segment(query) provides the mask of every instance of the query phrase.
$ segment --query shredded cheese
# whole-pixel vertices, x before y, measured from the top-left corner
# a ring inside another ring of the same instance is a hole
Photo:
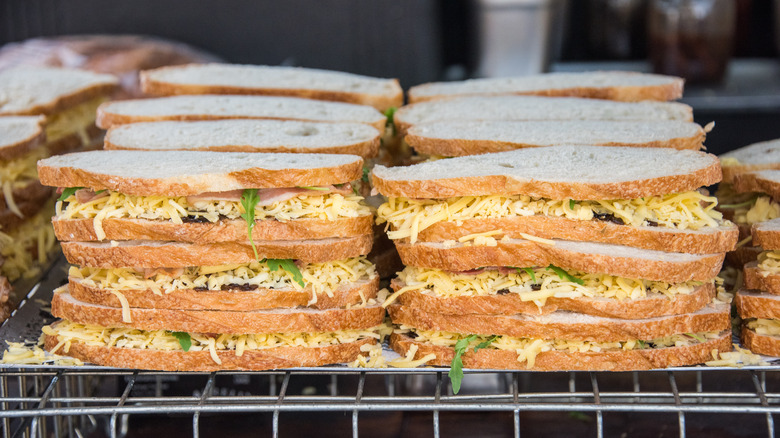
[[[630,226],[654,226],[695,230],[706,227],[718,227],[723,221],[721,213],[715,210],[717,198],[694,191],[627,200],[584,201],[554,200],[521,195],[507,196],[499,195],[456,197],[444,199],[428,199],[390,198],[377,209],[377,224],[387,223],[389,228],[388,235],[390,239],[409,238],[411,243],[416,242],[420,232],[439,222],[458,222],[470,219],[497,218],[519,216],[544,215],[584,221],[593,220],[599,215],[608,214]]]
[[[47,204],[40,212],[11,231],[7,233],[0,231],[0,255],[5,261],[0,267],[0,273],[12,281],[22,278],[32,278],[40,272],[40,266],[47,262],[50,253],[56,245],[56,239],[49,221],[52,209],[51,204]]]
[[[87,145],[91,142],[88,133],[88,128],[94,125],[98,106],[107,100],[107,97],[102,96],[72,107],[60,112],[55,113],[47,117],[45,127],[47,139],[50,142],[56,141],[67,136],[76,133],[80,138],[83,145]]]
[[[81,360],[47,352],[41,348],[42,342],[31,346],[30,343],[12,342],[6,341],[8,345],[8,349],[4,352],[0,363],[18,365],[41,365],[46,364],[50,365],[71,366],[80,366],[84,364]]]
[[[421,366],[430,361],[435,359],[436,357],[435,353],[430,353],[416,360],[414,358],[419,348],[417,345],[412,345],[404,356],[387,362],[387,366],[398,368],[415,368]]]
[[[639,279],[633,279],[603,274],[588,274],[573,270],[565,271],[570,275],[583,281],[583,285],[561,278],[554,272],[543,267],[529,268],[534,274],[536,281],[523,269],[485,269],[475,274],[455,273],[434,269],[430,269],[408,266],[396,277],[406,285],[386,300],[384,306],[389,305],[405,292],[415,290],[438,297],[477,296],[495,295],[500,292],[518,294],[523,301],[532,301],[540,307],[551,297],[566,298],[595,297],[621,300],[644,298],[649,293],[660,293],[671,299],[678,295],[688,295],[704,282],[691,281],[675,284]]]
[[[716,367],[737,367],[758,365],[763,366],[770,365],[761,356],[753,353],[749,350],[743,348],[736,344],[732,344],[734,349],[732,352],[719,352],[716,348],[711,351],[713,359],[712,361],[705,362],[705,366]]]
[[[731,157],[723,157],[725,158],[720,158],[720,162],[722,167],[735,166],[740,165],[741,163],[737,158]]]
[[[769,319],[759,318],[757,319],[751,319],[746,322],[748,328],[754,330],[757,334],[761,335],[772,336],[776,336],[780,335],[780,320],[774,319]]]
[[[120,292],[116,290],[109,290],[109,292],[116,296],[120,302],[122,309],[122,321],[125,323],[130,323],[132,322],[129,303],[126,297]]]
[[[382,355],[383,349],[381,344],[365,344],[360,346],[360,351],[363,353],[368,353],[368,355],[358,355],[354,361],[347,366],[357,368],[387,368],[388,364],[383,354]]]
[[[183,217],[202,218],[213,223],[223,218],[234,219],[240,218],[244,211],[240,202],[228,201],[203,201],[189,202],[186,197],[144,196],[127,195],[109,190],[108,196],[98,197],[86,203],[78,203],[74,194],[66,199],[67,205],[63,207],[61,202],[57,203],[57,219],[93,219],[96,233],[99,240],[105,239],[105,234],[102,228],[102,221],[111,218],[126,218],[156,220],[168,220],[181,225]],[[255,220],[274,220],[285,222],[296,219],[311,218],[330,220],[371,215],[372,211],[362,196],[354,195],[343,196],[335,193],[317,196],[300,196],[268,205],[255,207]]]
[[[734,222],[740,224],[747,224],[749,225],[774,219],[780,216],[780,205],[767,196],[759,196],[755,201],[752,206],[743,206],[734,210]]]
[[[771,275],[776,275],[780,274],[780,251],[762,251],[758,256],[758,264],[757,266],[760,274],[764,277]]]

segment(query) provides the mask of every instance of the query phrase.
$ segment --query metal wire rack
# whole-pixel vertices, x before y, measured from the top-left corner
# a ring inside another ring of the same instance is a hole
[[[349,417],[345,433],[356,437],[370,434],[360,421],[378,413],[399,413],[428,416],[426,433],[436,437],[452,435],[451,413],[499,413],[509,424],[505,433],[518,437],[534,428],[534,413],[549,413],[588,418],[587,435],[599,437],[616,435],[616,428],[610,421],[614,415],[663,415],[663,420],[680,438],[696,434],[703,414],[710,423],[719,419],[750,426],[752,436],[776,436],[773,415],[780,412],[780,365],[734,369],[697,367],[625,373],[589,372],[543,373],[518,371],[466,370],[461,394],[452,395],[445,368],[404,369],[357,369],[339,366],[260,372],[167,373],[88,366],[81,367],[4,365],[0,367],[0,421],[3,437],[32,436],[76,437],[97,436],[122,437],[132,435],[132,428],[138,418],[187,420],[186,435],[201,437],[204,419],[230,415],[261,414],[269,418],[267,430],[272,437],[285,436],[285,419],[292,413],[340,413]],[[46,319],[45,298],[64,278],[57,264],[30,293],[13,316],[0,329],[0,340],[35,339]],[[240,390],[231,389],[238,381]]]

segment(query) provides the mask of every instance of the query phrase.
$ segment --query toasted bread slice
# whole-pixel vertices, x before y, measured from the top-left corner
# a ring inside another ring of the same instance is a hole
[[[0,231],[7,231],[15,228],[20,225],[26,220],[38,213],[41,209],[51,197],[53,192],[51,188],[43,186],[37,181],[33,180],[23,186],[12,191],[13,202],[18,210],[23,216],[19,216],[9,205],[9,201],[4,194],[0,193]]]
[[[370,125],[356,123],[327,123],[277,120],[217,120],[206,121],[180,122],[176,121],[164,122],[135,123],[113,127],[106,135],[104,149],[153,150],[192,150],[226,152],[273,152],[296,153],[329,153],[358,155],[364,158],[373,158],[378,154],[381,133]]]
[[[561,239],[616,244],[651,250],[700,254],[732,251],[736,246],[739,232],[737,226],[732,223],[726,223],[717,227],[704,227],[697,230],[660,227],[623,225],[601,220],[579,220],[556,216],[534,215],[530,216],[515,216],[500,218],[486,218],[436,222],[418,233],[417,242],[439,242],[458,239],[470,235],[501,230],[500,236],[519,239],[524,233],[547,239]]]
[[[77,300],[64,289],[54,294],[52,301],[52,315],[77,323],[96,325],[106,327],[126,327],[141,330],[162,330],[199,333],[226,333],[233,334],[299,332],[329,332],[350,329],[368,329],[380,325],[384,317],[384,309],[379,305],[342,309],[329,309],[325,310],[289,308],[250,311],[165,309],[129,308],[130,321],[123,319],[123,309],[81,302]]]
[[[235,119],[264,119],[330,122],[347,122],[369,124],[382,132],[387,120],[385,115],[372,107],[339,102],[328,102],[289,97],[201,95],[203,96],[177,96],[148,99],[128,100],[105,103],[98,108],[97,125],[105,130],[119,124],[158,121],[185,121]]]
[[[91,345],[76,341],[72,341],[66,353],[59,349],[55,353],[64,354],[93,364],[120,368],[186,372],[191,371],[247,370],[255,371],[299,367],[310,367],[354,361],[360,353],[363,345],[376,343],[375,339],[370,338],[358,340],[354,342],[316,347],[281,347],[253,350],[245,350],[239,357],[234,350],[219,350],[214,353],[221,361],[217,364],[208,350],[198,351],[171,351]],[[44,341],[44,348],[50,352],[59,344],[60,338],[46,335]]]
[[[730,251],[726,255],[726,262],[739,269],[740,269],[750,262],[755,262],[762,251],[762,247],[742,246]]]
[[[760,290],[773,295],[780,295],[780,275],[769,275],[765,276],[761,274],[757,265],[757,261],[754,260],[744,265],[744,283],[746,289],[755,290]]]
[[[578,120],[645,121],[650,120],[668,120],[693,121],[692,107],[679,103],[657,102],[639,102],[633,103],[564,97],[552,99],[543,97],[526,96],[481,97],[464,97],[412,104],[399,108],[394,115],[394,123],[399,132],[403,134],[413,125],[442,121],[493,120],[537,121],[542,120],[555,120],[559,121]]]
[[[757,223],[752,225],[751,230],[751,234],[753,237],[753,245],[759,246],[766,250],[776,250],[780,249],[780,218]]]
[[[736,175],[743,173],[765,170],[780,170],[780,139],[755,143],[729,152],[718,156],[722,163],[723,177],[723,182],[731,183]]]
[[[768,293],[756,290],[751,290],[743,289],[738,291],[735,297],[736,308],[739,315],[742,319],[754,318],[775,319],[780,319],[780,295]]]
[[[621,371],[642,370],[699,364],[712,359],[712,351],[717,350],[721,352],[731,351],[731,331],[724,331],[720,337],[690,346],[642,349],[623,351],[579,352],[559,351],[548,351],[537,354],[533,367],[528,367],[527,361],[519,362],[517,353],[511,350],[483,349],[476,351],[467,350],[462,356],[463,368],[482,369],[512,369],[542,371]],[[406,335],[394,332],[390,338],[390,346],[401,355],[405,355],[414,344],[418,347],[414,358],[419,359],[432,353],[436,356],[432,361],[426,362],[427,365],[449,366],[456,352],[453,348],[417,341]]]
[[[698,150],[702,148],[706,133],[698,124],[680,121],[581,121],[577,120],[563,121],[519,121],[486,120],[482,121],[446,121],[414,125],[407,132],[404,140],[419,153],[449,157],[471,155],[533,147],[576,145],[650,147],[662,147]]]
[[[742,345],[753,353],[770,356],[780,357],[780,337],[768,335],[760,335],[753,330],[743,325],[740,335],[740,340]]]
[[[734,188],[738,193],[753,192],[765,193],[774,199],[780,199],[780,170],[761,170],[759,171],[738,174],[733,177],[733,182]]]
[[[383,111],[391,107],[397,107],[403,105],[403,91],[396,79],[383,79],[341,72],[307,68],[274,66],[222,64],[213,63],[164,67],[151,70],[141,71],[140,76],[143,93],[156,96],[204,94],[257,95],[291,96],[330,101],[339,101],[373,106]]]
[[[344,183],[359,179],[362,174],[363,161],[359,156],[328,154],[270,154],[226,152],[180,151],[93,151],[52,157],[39,161],[38,172],[42,184],[58,187],[86,187],[96,190],[106,189],[132,195],[188,196],[209,192],[220,192],[253,188],[316,186]]]
[[[172,268],[194,266],[213,266],[248,263],[257,259],[293,259],[308,263],[316,263],[343,259],[368,254],[373,241],[372,236],[369,234],[345,238],[330,238],[310,240],[295,240],[279,241],[275,240],[255,241],[255,246],[258,255],[256,259],[252,246],[248,241],[240,242],[221,242],[202,244],[156,241],[66,242],[61,243],[63,252],[69,263],[84,266],[107,268],[122,267],[153,268]]]
[[[382,194],[389,197],[438,198],[500,194],[523,194],[541,198],[587,200],[630,199],[694,190],[720,181],[721,173],[717,157],[698,151],[650,148],[583,146],[559,146],[552,154],[548,148],[533,148],[433,161],[406,167],[392,167],[376,166],[372,173],[373,186]]]
[[[545,315],[495,315],[471,313],[467,314],[452,314],[430,313],[412,307],[397,305],[388,306],[388,312],[394,324],[400,324],[420,330],[427,330],[486,335],[503,335],[520,338],[563,339],[577,341],[610,342],[632,340],[650,340],[681,333],[691,333],[728,330],[730,326],[730,306],[725,304],[716,305],[711,304],[692,313],[631,320],[599,317],[564,311],[558,311]]]
[[[14,159],[22,156],[45,142],[45,133],[43,129],[45,118],[40,116],[9,116],[5,117],[0,117],[0,162]]]
[[[148,240],[186,242],[202,244],[248,240],[246,220],[240,219],[223,219],[213,223],[188,223],[178,224],[165,220],[153,220],[121,218],[103,220],[102,225],[105,235],[105,239],[99,239],[96,234],[93,219],[61,219],[53,218],[52,223],[57,237],[59,241],[140,240]],[[344,238],[371,235],[373,216],[367,215],[350,218],[338,218],[331,220],[308,218],[291,220],[284,222],[273,220],[256,220],[252,232],[253,239],[262,241],[309,240],[327,238]]]
[[[246,291],[238,289],[220,290],[203,290],[181,289],[160,295],[150,290],[122,290],[118,291],[125,297],[130,307],[137,308],[158,309],[248,311],[265,310],[279,308],[309,307],[315,309],[327,309],[358,305],[377,296],[379,280],[378,275],[372,280],[368,280],[342,284],[332,294],[318,293],[316,302],[310,304],[314,294],[311,284],[301,291],[293,288],[279,289],[262,288]],[[112,307],[122,307],[121,303],[112,290],[88,285],[78,278],[69,277],[69,290],[72,297],[81,302]]]
[[[468,314],[475,313],[505,315],[523,314],[532,315],[548,314],[557,310],[568,311],[609,318],[632,319],[639,319],[695,312],[712,302],[715,292],[713,284],[708,283],[698,287],[691,293],[686,295],[680,294],[671,299],[659,293],[649,293],[646,298],[620,300],[612,298],[592,297],[568,298],[549,297],[541,308],[532,301],[523,301],[520,295],[515,293],[500,295],[442,297],[418,291],[407,291],[397,298],[399,304],[428,313],[459,314]],[[395,279],[391,284],[396,291],[405,285],[401,282]]]
[[[74,69],[43,67],[20,67],[0,71],[0,96],[4,96],[0,104],[0,115],[49,115],[81,103],[96,97],[110,95],[118,87],[118,80],[115,76]]]
[[[589,273],[601,273],[625,277],[677,283],[693,280],[708,281],[717,275],[724,259],[724,254],[692,254],[655,251],[608,244],[559,240],[551,240],[552,244],[520,239],[504,239],[497,242],[497,246],[477,246],[458,243],[449,244],[428,242],[412,244],[397,242],[396,246],[404,265],[451,271],[465,271],[492,266],[504,266],[525,267],[554,265],[567,269],[573,269]]]
[[[453,97],[481,95],[488,96],[505,95],[571,96],[633,102],[649,100],[664,101],[673,100],[682,97],[684,80],[678,77],[619,71],[597,71],[595,72],[558,73],[502,78],[477,79],[455,82],[440,82],[428,83],[412,87],[408,93],[410,103]]]

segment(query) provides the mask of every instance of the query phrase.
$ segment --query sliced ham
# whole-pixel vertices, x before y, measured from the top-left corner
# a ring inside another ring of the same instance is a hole
[[[90,189],[79,189],[74,194],[78,203],[82,203],[81,204],[90,202],[96,199],[108,196],[109,194],[107,190],[100,191],[100,193],[97,193]]]
[[[221,192],[208,192],[196,195],[187,196],[187,202],[191,204],[198,202],[225,201],[240,202],[241,198],[243,194],[243,190],[239,189],[240,190],[236,190]]]
[[[142,273],[145,279],[149,279],[158,274],[162,274],[174,278],[181,277],[184,273],[184,268],[137,268],[136,270]]]

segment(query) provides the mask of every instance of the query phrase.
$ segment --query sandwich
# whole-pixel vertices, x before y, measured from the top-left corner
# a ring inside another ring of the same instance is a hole
[[[743,346],[758,354],[780,357],[780,308],[780,219],[775,219],[752,225],[752,234],[754,243],[763,249],[758,256],[757,260],[747,263],[744,268],[744,288],[737,292],[735,301],[738,314],[742,320],[741,331],[741,341]]]
[[[52,225],[71,266],[67,285],[53,296],[52,313],[62,320],[44,330],[46,349],[101,365],[168,370],[264,369],[297,366],[312,366],[354,360],[363,344],[376,344],[384,315],[374,266],[364,257],[371,249],[372,212],[349,184],[362,176],[363,159],[350,155],[115,150],[70,154],[40,161],[38,168],[42,183],[62,189]]]
[[[395,128],[403,135],[412,126],[437,122],[496,121],[540,121],[544,120],[557,121],[582,120],[631,121],[650,121],[661,120],[692,121],[692,109],[688,105],[670,102],[619,102],[571,97],[553,98],[534,96],[478,96],[474,97],[458,97],[427,102],[414,103],[398,109],[393,116]]]
[[[738,174],[763,170],[780,170],[780,139],[775,139],[756,143],[722,154],[719,157],[723,171],[723,180],[721,184],[732,184],[735,176]]]
[[[674,100],[682,97],[684,80],[678,77],[617,71],[603,71],[601,72],[559,73],[503,78],[475,79],[457,82],[448,82],[428,83],[412,87],[408,93],[410,103],[420,102],[455,97],[509,95],[532,95],[552,97],[560,97],[567,96],[632,102],[649,100],[660,101]]]
[[[710,359],[713,351],[730,351],[729,306],[716,300],[716,278],[726,252],[735,246],[737,229],[713,209],[718,201],[697,191],[720,180],[718,158],[698,151],[669,149],[583,146],[559,146],[552,148],[532,148],[428,162],[405,168],[376,167],[371,175],[375,189],[389,199],[378,210],[378,222],[385,223],[406,267],[392,282],[393,294],[384,302],[395,328],[389,344],[402,355],[416,347],[415,358],[436,355],[428,364],[492,368],[547,370],[632,370],[701,363]]]
[[[212,63],[165,67],[143,71],[140,76],[143,90],[147,95],[160,96],[203,94],[290,96],[329,101],[337,101],[372,106],[381,111],[403,105],[403,91],[396,79],[383,79],[341,72],[295,67],[222,64]]]
[[[36,170],[36,161],[49,155],[49,150],[45,147],[46,137],[43,127],[44,118],[39,116],[0,116],[0,185],[2,189],[0,196],[0,258],[5,259],[0,268],[0,274],[13,282],[22,277],[31,277],[37,274],[41,266],[46,263],[55,243],[48,221],[53,211],[53,203],[49,201],[53,191],[39,183]]]
[[[111,75],[94,73],[80,70],[48,67],[20,67],[0,71],[0,116],[13,115],[42,115],[46,117],[44,128],[47,140],[47,147],[52,155],[95,145],[102,138],[102,133],[95,125],[96,110],[101,103],[105,102],[118,86],[118,79]]]

